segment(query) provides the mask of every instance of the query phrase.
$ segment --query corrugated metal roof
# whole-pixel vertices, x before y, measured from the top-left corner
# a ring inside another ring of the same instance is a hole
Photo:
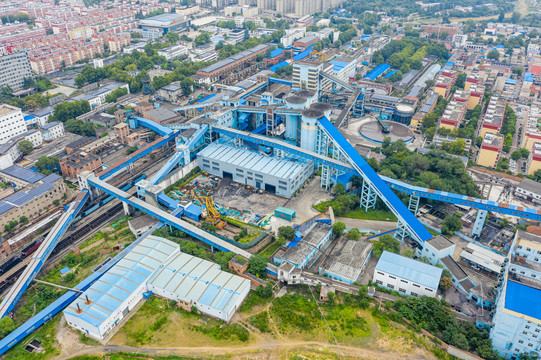
[[[148,279],[152,274],[170,255],[179,250],[179,246],[168,240],[150,235],[146,238],[106,273],[64,310],[64,313],[77,317],[96,327],[100,326],[136,289]],[[85,305],[85,295],[93,302],[89,305]],[[81,314],[76,314],[77,304],[83,310]]]
[[[375,268],[375,269],[401,278],[437,290],[443,270],[440,268],[393,253],[386,251],[384,251],[379,260]]]
[[[505,300],[505,308],[510,310],[522,314],[541,320],[541,303],[539,300],[541,297],[541,289],[533,287],[510,280],[507,281]]]
[[[223,144],[211,144],[199,153],[200,156],[214,160],[226,162],[245,169],[249,171],[254,171],[280,178],[285,178],[289,179],[295,177],[299,172],[303,171],[304,160],[300,159],[296,162],[264,156],[249,150],[240,148],[236,148]]]
[[[17,165],[12,165],[1,171],[3,173],[19,179],[31,183],[35,183],[40,180],[44,178],[44,176],[37,172],[21,167]]]
[[[156,271],[149,280],[149,284],[153,286],[174,294],[180,299],[187,302],[192,301],[212,308],[227,314],[237,302],[238,298],[242,294],[245,289],[250,287],[250,281],[239,276],[227,273],[221,270],[218,264],[189,255],[185,253],[177,253]]]

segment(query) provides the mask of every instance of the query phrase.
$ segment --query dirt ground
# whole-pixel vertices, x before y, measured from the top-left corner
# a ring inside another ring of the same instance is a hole
[[[265,215],[272,214],[277,207],[282,206],[287,202],[287,198],[282,197],[270,194],[266,192],[258,193],[260,192],[253,189],[248,189],[243,185],[225,180],[220,183],[213,197],[215,203],[236,209],[240,211],[247,210],[260,215]]]

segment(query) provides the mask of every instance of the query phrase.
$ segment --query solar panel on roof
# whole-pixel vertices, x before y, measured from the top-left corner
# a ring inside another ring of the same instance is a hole
[[[16,165],[13,165],[1,171],[3,173],[8,175],[30,183],[34,183],[40,180],[44,177],[42,174],[36,172]]]
[[[0,201],[0,215],[6,213],[8,211],[14,207],[10,204],[3,201]]]
[[[51,174],[41,179],[42,182],[50,184],[56,181],[61,179],[61,176],[56,174]]]

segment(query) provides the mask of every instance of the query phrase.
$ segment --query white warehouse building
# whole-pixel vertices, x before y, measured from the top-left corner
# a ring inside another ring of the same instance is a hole
[[[148,281],[148,290],[159,296],[176,301],[178,305],[189,311],[194,306],[202,312],[225,321],[229,321],[250,291],[250,281],[239,276],[222,271],[218,264],[189,255],[178,251],[176,254],[170,257],[168,261],[157,270]]]
[[[250,281],[239,276],[230,274],[221,270],[219,265],[181,252],[178,244],[163,238],[148,235],[88,289],[66,308],[63,313],[69,325],[81,331],[93,339],[103,340],[117,325],[143,298],[145,293],[152,292],[159,296],[176,300],[178,305],[186,309],[196,306],[199,311],[228,322],[247,296],[250,289]]]
[[[197,155],[198,163],[201,169],[215,176],[232,179],[233,181],[285,197],[291,197],[313,173],[314,165],[312,161],[303,159],[297,157],[288,159],[265,156],[253,151],[243,148],[237,148],[229,145],[213,143],[205,148]]]
[[[435,298],[443,270],[437,267],[397,254],[386,251],[384,251],[381,256],[374,270],[373,281],[378,285],[411,296],[421,296],[423,295]]]

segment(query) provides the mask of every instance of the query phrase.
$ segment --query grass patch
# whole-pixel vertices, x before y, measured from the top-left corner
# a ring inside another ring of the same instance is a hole
[[[268,304],[271,300],[271,298],[265,298],[261,297],[254,292],[255,291],[250,291],[248,295],[243,303],[239,309],[239,312],[242,312],[247,313],[251,311],[253,307],[259,305]]]
[[[8,351],[4,356],[6,359],[15,360],[26,360],[30,359],[34,360],[51,359],[59,355],[58,346],[55,336],[56,330],[59,324],[62,314],[58,314],[47,322]],[[29,353],[24,349],[27,344],[34,339],[40,341],[44,352],[40,353]]]
[[[317,204],[313,206],[313,208],[320,212],[324,212],[332,205],[333,201],[334,200],[327,200],[329,201],[324,201]]]
[[[431,234],[434,236],[436,236],[441,235],[436,231],[434,230],[429,227],[426,227],[426,228],[429,232]]]
[[[260,251],[259,255],[269,258],[280,246],[277,241],[274,241],[272,242]]]
[[[237,339],[241,341],[241,342],[245,342],[249,340],[249,332],[243,327],[237,324],[225,324],[219,321],[213,319],[205,324],[197,326],[198,325],[192,325],[192,329],[198,332],[200,332],[213,338],[217,340],[233,340]]]
[[[270,333],[271,331],[269,325],[268,315],[267,311],[263,311],[249,318],[250,323],[259,330],[264,333]]]
[[[251,224],[235,219],[228,217],[223,217],[222,215],[222,219],[231,224],[241,228],[245,228],[246,227],[261,231],[261,232],[265,231],[265,229],[261,227]]]
[[[392,212],[376,210],[370,210],[366,211],[360,208],[358,208],[347,212],[341,216],[347,218],[360,219],[369,220],[390,221],[395,222],[398,220]]]

